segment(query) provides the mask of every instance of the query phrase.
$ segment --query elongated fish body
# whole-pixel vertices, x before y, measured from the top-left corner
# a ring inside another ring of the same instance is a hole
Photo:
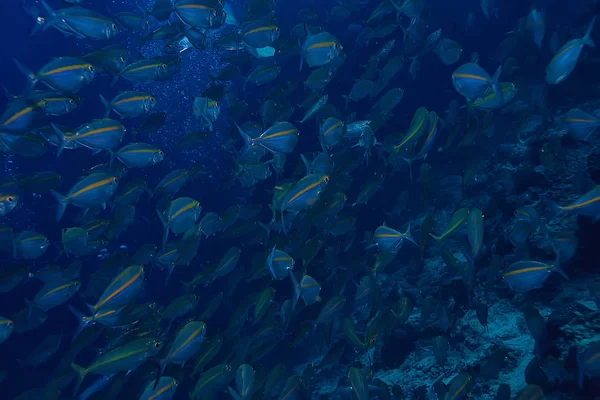
[[[166,365],[170,363],[182,365],[189,359],[196,354],[204,340],[206,331],[206,325],[204,322],[196,321],[191,321],[181,328],[181,329],[175,336],[167,354],[163,360],[161,360],[161,365]]]
[[[309,35],[305,40],[302,47],[302,51],[300,69],[301,71],[303,62],[305,60],[309,67],[320,67],[328,64],[337,57],[343,53],[343,47],[334,36],[327,32],[321,32],[315,35]]]
[[[405,239],[414,242],[414,240],[410,235],[410,223],[408,229],[407,227],[407,232],[403,233],[391,228],[384,225],[381,226],[376,229],[373,235],[373,241],[377,244],[378,248],[381,252],[390,252],[392,253],[397,252],[400,247]]]
[[[553,85],[561,82],[567,78],[574,69],[577,63],[584,46],[587,45],[591,47],[596,47],[591,37],[591,33],[597,18],[595,16],[592,20],[584,37],[570,40],[558,50],[549,63],[546,69],[546,82]]]
[[[503,271],[502,275],[503,279],[510,288],[517,292],[525,292],[536,289],[541,288],[543,284],[550,274],[557,271],[567,279],[569,278],[562,271],[558,265],[545,263],[534,261],[520,261],[512,264]]]
[[[66,33],[69,32],[65,27],[71,30],[72,34],[78,37],[96,40],[109,40],[118,34],[118,28],[114,22],[109,18],[99,13],[78,6],[65,8],[56,11],[51,8],[42,0],[41,3],[49,14],[50,18],[49,25],[51,26],[56,23],[59,24],[59,29]]]
[[[214,275],[220,277],[225,276],[232,272],[235,268],[239,262],[241,254],[241,249],[238,247],[233,247],[228,250],[222,258],[215,271],[214,270]]]
[[[154,107],[156,102],[154,97],[143,92],[135,91],[127,91],[119,94],[109,103],[101,94],[100,97],[106,108],[105,115],[106,119],[112,110],[122,118],[139,116],[151,111]]]
[[[195,28],[211,28],[221,26],[225,22],[226,14],[222,9],[217,9],[206,5],[204,1],[200,0],[176,0],[173,7],[173,10],[180,19],[185,23]]]
[[[273,126],[266,130],[257,138],[252,138],[245,130],[238,126],[238,130],[248,145],[248,147],[260,146],[269,151],[275,153],[288,153],[292,152],[297,144],[299,133],[296,127],[290,123],[285,121],[275,122]]]
[[[447,237],[455,232],[459,231],[464,222],[466,222],[470,211],[466,208],[461,208],[454,213],[448,222],[445,228],[443,233],[439,236],[434,235],[430,233],[433,238],[437,240],[441,240]]]
[[[73,368],[78,374],[78,382],[75,391],[76,393],[81,383],[89,373],[106,377],[110,377],[120,372],[130,371],[134,370],[151,357],[158,353],[163,348],[163,343],[160,339],[152,338],[140,338],[132,341],[122,346],[118,347],[99,357],[96,361],[86,368],[83,368],[75,364],[71,364]]]
[[[154,190],[154,195],[169,194],[174,194],[178,192],[185,184],[189,180],[190,174],[190,170],[186,169],[177,169],[167,174],[158,184]]]
[[[143,59],[128,65],[121,70],[118,77],[122,77],[133,83],[147,83],[157,81],[159,80],[168,73],[168,65],[160,59]]]
[[[95,68],[89,63],[81,59],[72,57],[58,57],[49,62],[36,73],[31,72],[24,66],[16,60],[17,67],[27,76],[30,82],[32,88],[37,82],[41,82],[51,89],[64,92],[76,92],[89,83],[95,78],[96,72]]]
[[[47,237],[37,232],[27,230],[20,233],[14,237],[13,246],[13,258],[31,259],[35,259],[39,258],[45,254],[50,244],[50,243]]]
[[[92,121],[78,128],[70,135],[66,134],[54,124],[51,124],[58,138],[59,142],[57,157],[61,154],[64,148],[70,147],[70,143],[74,143],[95,150],[111,150],[119,146],[125,134],[125,128],[120,122],[107,118]]]
[[[594,115],[585,112],[580,109],[576,108],[568,111],[563,118],[563,123],[569,132],[575,139],[583,141],[588,140],[589,135],[595,131],[600,125],[600,118]]]
[[[329,177],[327,175],[319,174],[311,174],[301,179],[286,195],[282,206],[282,210],[287,211],[294,214],[311,206],[317,201],[320,195],[329,181]]]
[[[121,161],[128,168],[142,168],[155,165],[162,161],[164,157],[164,152],[160,149],[152,145],[144,143],[130,143],[117,151],[114,155],[114,157]]]
[[[272,250],[267,259],[267,265],[271,273],[273,279],[278,280],[282,280],[288,277],[289,272],[293,270],[294,266],[294,259],[290,255],[283,251],[279,250],[274,246]]]
[[[46,114],[46,109],[48,109],[48,103],[44,100],[32,101],[20,99],[10,103],[0,118],[0,128],[6,132],[22,132],[26,131],[38,123],[41,118]]]
[[[345,131],[345,126],[344,122],[340,119],[335,117],[330,117],[323,121],[320,127],[320,134],[319,136],[322,146],[327,149],[331,149],[339,143],[344,135]]]
[[[149,382],[144,389],[139,399],[140,400],[169,400],[173,398],[176,392],[178,385],[178,381],[171,377],[161,377],[155,387],[155,382],[153,381]]]
[[[328,95],[326,93],[325,95],[318,99],[315,103],[315,104],[310,107],[306,112],[302,120],[301,120],[297,122],[303,123],[314,115],[320,109],[327,103],[328,99]]]
[[[134,265],[127,268],[113,279],[109,285],[104,291],[98,300],[95,305],[89,307],[90,311],[92,315],[96,314],[99,310],[111,309],[118,309],[130,303],[139,293],[143,286],[145,275],[145,270],[143,266],[139,265]]]
[[[78,291],[81,285],[79,281],[69,281],[67,282],[59,281],[48,283],[41,288],[29,306],[39,308],[45,311],[49,310],[63,304],[70,300]]]
[[[454,71],[452,75],[452,82],[457,92],[466,98],[466,99],[471,101],[484,95],[492,85],[492,79],[490,75],[478,65],[473,63],[468,63],[461,66]]]
[[[600,216],[600,185],[597,185],[587,193],[580,197],[572,203],[566,206],[558,207],[560,210],[574,212],[578,214],[592,217],[597,220]]]
[[[164,212],[158,214],[164,227],[163,246],[164,247],[168,238],[169,231],[171,231],[175,234],[178,235],[183,233],[190,229],[198,220],[202,211],[202,207],[197,200],[187,197],[181,197],[172,201]]]
[[[58,202],[59,206],[57,213],[57,220],[61,219],[68,204],[72,204],[81,208],[89,208],[104,204],[113,196],[117,189],[118,179],[112,175],[104,173],[95,173],[84,178],[74,185],[70,191],[64,196],[55,191],[51,190],[51,192]]]
[[[141,15],[133,12],[120,12],[113,15],[117,22],[126,28],[133,31],[138,32],[147,32],[150,26],[150,21],[145,15]]]
[[[276,40],[279,38],[280,32],[279,27],[266,20],[256,20],[254,21],[250,21],[242,25],[241,32],[241,39],[248,45],[257,48],[261,48],[269,46]]]

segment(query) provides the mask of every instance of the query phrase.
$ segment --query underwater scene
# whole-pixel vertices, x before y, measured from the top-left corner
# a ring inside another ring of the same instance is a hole
[[[65,400],[228,400],[600,400],[600,49],[600,0],[1,0],[0,103],[0,399]]]

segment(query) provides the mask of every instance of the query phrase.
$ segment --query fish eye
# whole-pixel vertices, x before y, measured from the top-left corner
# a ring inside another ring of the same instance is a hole
[[[91,64],[88,68],[88,69],[90,72],[94,72],[94,68]]]
[[[37,22],[41,24],[43,24],[45,22],[45,18],[40,16],[41,17],[37,17]]]
[[[11,196],[7,198],[8,202],[13,202],[14,198]]]
[[[44,148],[46,147],[46,142],[44,142],[40,145]]]
[[[158,151],[158,152],[160,156],[163,156],[164,154],[165,153],[161,150]]]
[[[155,102],[155,98],[151,97],[150,96],[150,101],[153,102]]]
[[[329,182],[329,177],[327,176],[326,175],[323,179],[324,182],[327,183]]]
[[[74,104],[74,100],[73,99],[69,99],[69,104]]]
[[[118,59],[122,62],[125,62],[125,57],[122,56]]]
[[[164,69],[168,68],[166,67],[168,66],[164,63],[160,65],[162,66],[161,67]]]
[[[76,281],[75,283],[74,281],[74,285],[77,287],[80,286],[80,282]]]
[[[113,179],[113,183],[116,183],[114,184],[118,183],[118,180],[115,176]]]
[[[155,342],[155,345],[154,345],[156,349],[159,349],[161,346],[160,342]]]
[[[195,295],[194,296],[194,300],[199,300],[199,296]]]
[[[111,26],[113,30],[116,30],[117,28],[116,24],[113,23]]]
[[[13,326],[13,321],[8,321],[8,324],[7,324],[9,328],[12,328]]]

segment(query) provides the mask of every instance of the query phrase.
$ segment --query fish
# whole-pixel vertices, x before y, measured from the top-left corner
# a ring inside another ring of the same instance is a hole
[[[63,92],[75,93],[94,80],[97,73],[93,65],[81,59],[73,57],[60,57],[50,61],[35,74],[16,59],[14,61],[20,71],[27,77],[29,84],[27,91],[32,90],[38,82],[42,83],[52,90]]]
[[[106,109],[104,116],[104,119],[108,117],[112,110],[122,118],[135,117],[142,115],[149,112],[154,108],[156,101],[154,97],[143,92],[135,91],[127,91],[119,94],[110,103],[101,94],[100,97]]]
[[[321,33],[307,35],[307,36],[302,45],[301,53],[300,70],[302,70],[302,66],[305,60],[310,68],[319,67],[329,64],[343,53],[343,47],[340,43],[334,36],[327,32],[319,32]]]
[[[275,153],[289,153],[293,151],[298,141],[299,131],[294,125],[286,121],[276,122],[276,123],[256,138],[252,138],[248,133],[236,124],[238,131],[247,144],[247,147],[261,146],[268,151]]]
[[[128,168],[143,168],[155,165],[163,161],[164,153],[161,149],[153,145],[145,143],[130,143],[111,154],[111,164],[116,158],[120,161]]]
[[[502,274],[502,278],[507,285],[516,292],[524,292],[541,288],[551,273],[556,272],[560,273],[566,280],[570,280],[568,276],[561,268],[558,260],[555,264],[551,264],[535,261],[519,261],[512,264],[505,269]]]
[[[594,17],[590,23],[586,33],[583,37],[577,39],[573,39],[564,44],[553,56],[546,68],[545,79],[548,84],[555,85],[560,83],[566,79],[572,72],[576,66],[584,46],[595,47],[594,41],[591,38],[591,33],[596,21],[596,17]]]
[[[589,137],[600,125],[600,119],[594,115],[585,112],[580,109],[575,108],[568,111],[563,118],[563,122],[568,131],[576,140],[587,141]]]
[[[58,202],[58,208],[56,216],[57,221],[60,221],[68,205],[72,204],[78,207],[86,209],[104,204],[113,196],[116,191],[118,183],[117,177],[104,173],[96,173],[87,176],[74,185],[65,196],[51,189],[51,193]]]
[[[466,222],[470,213],[470,210],[466,208],[461,208],[454,213],[447,224],[446,227],[441,235],[437,236],[433,234],[429,235],[438,241],[441,240],[458,231],[462,224]]]

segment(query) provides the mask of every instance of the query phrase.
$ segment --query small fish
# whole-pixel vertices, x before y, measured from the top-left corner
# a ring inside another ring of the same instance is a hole
[[[471,256],[474,261],[479,254],[482,246],[484,233],[484,217],[482,211],[478,209],[471,209],[468,215],[467,220],[467,230],[468,238],[471,248]]]
[[[288,122],[282,121],[284,122],[277,122],[270,128],[266,130],[257,138],[253,138],[247,133],[241,127],[237,126],[238,130],[242,137],[246,142],[248,147],[260,146],[273,153],[289,153],[293,151],[298,141],[299,132],[295,126]]]
[[[131,143],[124,146],[111,155],[111,164],[116,158],[123,163],[128,168],[142,168],[155,165],[161,162],[164,157],[164,153],[161,149],[149,144],[143,143]]]
[[[571,40],[564,44],[556,53],[550,61],[546,69],[546,73],[545,78],[547,83],[553,85],[560,83],[568,77],[575,68],[581,53],[585,45],[595,48],[595,44],[591,38],[591,33],[597,17],[594,17],[589,26],[585,35],[581,38]]]
[[[104,116],[104,119],[108,117],[112,110],[122,118],[135,117],[142,115],[149,112],[154,108],[156,101],[154,97],[143,92],[135,91],[127,91],[119,94],[110,103],[101,94],[100,97],[106,109]]]
[[[594,115],[585,112],[580,109],[576,108],[568,111],[563,118],[563,123],[569,132],[576,140],[587,141],[589,136],[600,126],[600,118]]]
[[[61,219],[67,206],[71,204],[85,209],[105,204],[116,191],[118,180],[115,176],[103,173],[94,173],[82,179],[72,187],[70,191],[64,196],[53,190],[51,192],[58,202],[57,221]]]
[[[22,232],[15,236],[12,247],[13,251],[13,258],[32,259],[36,259],[41,257],[45,254],[49,247],[50,243],[47,237],[37,232],[28,230]]]
[[[534,42],[538,48],[542,49],[542,43],[544,38],[546,27],[546,21],[545,14],[543,10],[539,10],[534,8],[530,12],[527,17],[526,22],[526,28],[531,34]]]
[[[430,236],[439,241],[447,237],[458,230],[461,226],[461,225],[467,221],[469,213],[470,213],[469,209],[465,208],[461,208],[454,213],[447,224],[446,227],[441,235],[437,236],[431,233]]]
[[[315,34],[311,34],[306,37],[302,46],[301,53],[300,70],[302,70],[303,63],[305,60],[309,67],[321,67],[330,63],[336,58],[340,56],[343,52],[343,47],[334,36],[327,32],[322,32]]]
[[[518,292],[524,292],[540,288],[551,273],[556,272],[560,273],[565,279],[570,280],[558,263],[550,264],[534,261],[520,261],[512,264],[503,271],[502,277],[505,282],[514,290]]]
[[[14,60],[17,66],[29,80],[30,89],[32,89],[39,81],[51,89],[61,92],[67,92],[74,93],[78,91],[86,85],[92,82],[96,75],[96,70],[91,64],[81,59],[72,57],[60,57],[49,62],[36,73],[32,72],[19,62]]]

